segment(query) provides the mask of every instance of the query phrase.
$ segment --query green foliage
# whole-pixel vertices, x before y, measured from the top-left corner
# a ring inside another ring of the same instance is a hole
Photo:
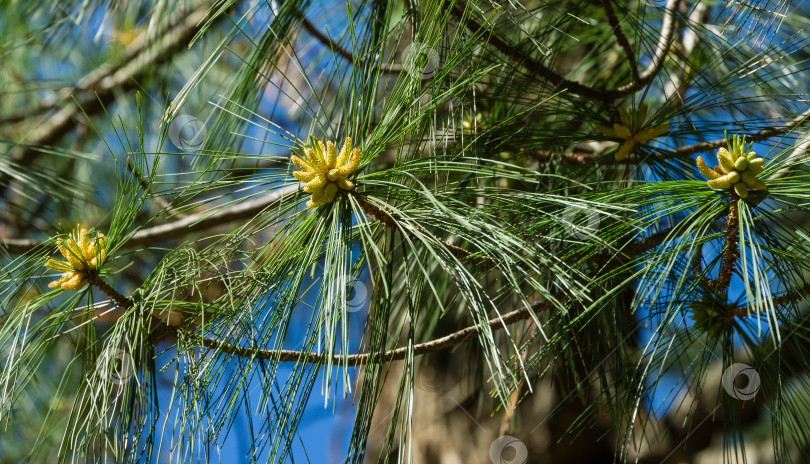
[[[720,390],[724,459],[732,460],[751,428],[739,418],[740,401],[707,375],[712,367],[748,361],[760,375],[757,407],[766,407],[772,423],[755,441],[772,440],[775,461],[788,461],[808,445],[806,307],[810,236],[802,231],[810,215],[804,124],[807,95],[795,89],[807,83],[805,18],[795,14],[780,19],[780,31],[732,36],[711,23],[723,5],[681,1],[612,3],[621,28],[609,27],[604,3],[578,1],[521,3],[365,0],[354,2],[170,2],[157,0],[137,8],[133,2],[63,2],[60,8],[83,29],[99,14],[109,27],[144,31],[127,50],[106,47],[99,56],[118,67],[94,67],[69,41],[60,47],[52,41],[78,33],[49,2],[3,3],[2,18],[13,26],[1,34],[7,56],[17,56],[28,80],[38,72],[29,55],[42,49],[35,36],[46,33],[54,47],[79,69],[107,73],[115,88],[79,87],[74,102],[30,104],[44,122],[14,116],[14,108],[34,93],[5,75],[10,100],[0,106],[8,126],[0,178],[9,211],[22,218],[8,227],[19,236],[5,240],[0,299],[0,447],[19,439],[31,444],[19,455],[35,461],[152,462],[165,452],[176,462],[211,459],[209,448],[225,441],[240,414],[250,414],[250,460],[288,461],[305,408],[320,387],[327,406],[338,396],[351,397],[357,409],[346,462],[413,460],[414,381],[425,354],[465,348],[479,371],[471,379],[499,409],[514,410],[524,390],[552,378],[585,404],[566,432],[575,436],[609,414],[615,461],[629,461],[657,439],[644,427],[656,420],[650,398],[671,380],[697,404],[702,390]],[[77,291],[45,289],[53,275],[44,266],[59,234],[77,224],[106,234],[106,264]],[[333,140],[338,150],[349,137],[362,154],[339,179],[353,184],[327,190],[328,170],[296,168],[289,159],[317,140]],[[44,415],[36,434],[18,425],[21,398],[33,384],[49,391],[23,406]],[[366,455],[374,416],[390,417],[381,456]],[[284,351],[302,311],[308,319],[300,351]],[[176,125],[190,113],[204,130],[188,139]],[[367,311],[355,313],[351,301],[359,283],[368,290]],[[362,341],[351,338],[349,319],[364,316]],[[721,172],[710,170],[696,153],[717,153]],[[63,127],[58,111],[82,116],[77,128]],[[517,337],[514,322],[526,320],[531,328],[525,338]],[[738,135],[761,145],[757,159]],[[305,192],[298,180],[312,183],[316,173],[325,179]],[[704,417],[690,417],[684,441]],[[441,323],[453,326],[449,341],[441,339]],[[170,392],[170,403],[158,401],[162,389]],[[152,96],[171,89],[170,101]],[[735,137],[726,150],[725,130]]]

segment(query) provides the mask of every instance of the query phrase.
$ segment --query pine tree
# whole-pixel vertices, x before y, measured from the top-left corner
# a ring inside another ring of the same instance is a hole
[[[0,293],[0,462],[292,462],[306,408],[317,403],[330,415],[340,401],[355,408],[344,461],[348,462],[530,462],[681,462],[802,462],[809,445],[807,316],[810,196],[807,186],[807,7],[788,2],[626,1],[359,0],[346,2],[200,0],[137,2],[11,0],[3,3],[0,127],[5,140],[0,171],[2,274]],[[239,424],[246,423],[247,455],[221,457],[218,450]],[[442,425],[426,428],[424,417],[440,417]]]

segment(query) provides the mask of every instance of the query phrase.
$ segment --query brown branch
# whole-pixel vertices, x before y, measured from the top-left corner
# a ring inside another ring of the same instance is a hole
[[[316,38],[319,42],[328,47],[337,54],[345,59],[354,65],[358,64],[353,54],[349,51],[332,42],[330,38],[318,30],[307,18],[303,17],[302,20],[302,26],[307,32]],[[374,64],[372,68],[375,71],[379,71],[385,73],[397,74],[403,72],[403,66],[398,64],[380,65]]]
[[[749,134],[743,134],[748,142],[756,142],[783,135],[810,121],[810,108],[787,123],[780,126],[769,127]],[[693,155],[694,154],[712,151],[727,146],[726,138],[722,138],[681,147],[666,153],[659,153],[657,159],[662,159]],[[595,161],[598,157],[597,153],[578,149],[570,153],[558,155],[549,151],[543,151],[527,152],[526,154],[534,157],[545,162],[553,156],[560,156],[563,161],[573,164],[585,164]],[[788,158],[787,167],[776,174],[773,178],[782,178],[789,175],[789,166],[803,161],[810,146],[810,141],[798,147]],[[622,162],[630,162],[641,163],[646,162],[646,158],[636,157],[626,159]]]
[[[401,347],[376,354],[364,353],[345,356],[341,355],[334,355],[330,356],[302,351],[290,350],[268,350],[242,347],[210,338],[202,338],[202,345],[229,354],[260,359],[275,360],[281,362],[304,362],[322,364],[329,364],[355,366],[376,362],[387,362],[404,359],[408,353],[409,347]],[[485,325],[477,324],[439,338],[413,346],[413,354],[417,356],[443,350],[460,344],[479,332]],[[528,319],[534,314],[550,309],[553,305],[550,301],[533,304],[531,310],[523,308],[489,320],[486,324],[493,330],[500,330],[513,323]],[[773,298],[772,301],[775,306],[798,300],[810,292],[810,284],[798,290]],[[744,317],[750,314],[740,306],[736,312],[737,317]]]
[[[574,81],[569,80],[563,77],[541,63],[528,57],[524,51],[518,50],[495,35],[490,35],[487,42],[522,66],[531,73],[539,75],[556,87],[567,89],[570,92],[594,99],[607,99],[604,93],[600,91]],[[474,34],[484,29],[482,25],[471,17],[467,17],[463,8],[459,6],[459,2],[454,2],[451,10],[454,15],[460,21]]]
[[[290,350],[267,350],[242,347],[208,338],[203,338],[203,345],[218,351],[243,357],[254,357],[258,359],[267,359],[282,362],[303,362],[323,364],[330,363],[340,365],[356,366],[373,362],[387,362],[405,359],[411,347],[401,347],[376,354],[364,353],[345,356],[339,355],[328,356],[321,354]],[[479,332],[485,325],[477,324],[428,342],[417,344],[412,347],[414,356],[435,352],[453,347],[467,340]],[[493,330],[499,330],[515,322],[530,318],[532,314],[546,310],[553,306],[550,302],[533,304],[531,312],[528,308],[523,308],[489,320],[486,324]]]
[[[810,114],[810,108],[786,124],[779,126],[767,128],[761,130],[750,134],[745,134],[746,142],[753,142],[760,141],[787,133],[806,122]],[[710,151],[727,146],[727,140],[724,138],[711,141],[699,143],[682,147],[673,151],[673,154],[683,156]]]
[[[128,248],[151,244],[184,236],[190,233],[206,229],[239,220],[251,218],[268,208],[275,206],[299,192],[300,188],[298,184],[291,184],[258,198],[240,203],[224,209],[214,208],[206,212],[189,216],[173,222],[142,229],[135,233],[123,246]],[[10,253],[21,254],[29,251],[41,244],[37,241],[28,239],[9,239],[0,241],[0,247],[5,247]]]
[[[672,228],[666,228],[634,241],[625,246],[615,254],[598,254],[590,257],[588,260],[599,264],[607,264],[613,262],[620,264],[628,263],[635,257],[643,254],[662,244],[672,231]],[[684,229],[680,229],[676,236],[678,236],[683,233]]]
[[[613,255],[597,255],[590,259],[599,263],[606,263],[612,260],[616,259],[622,262],[628,262],[633,257],[644,254],[660,245],[672,234],[674,234],[672,238],[677,238],[687,231],[687,228],[681,227],[668,227],[636,240],[630,243],[621,250],[619,254]]]
[[[799,289],[776,297],[772,297],[771,301],[774,307],[782,306],[782,305],[800,300],[806,297],[810,294],[810,284],[807,284]],[[743,318],[753,315],[746,303],[745,307],[741,304],[720,313],[718,316],[726,321],[730,321],[736,318]]]
[[[387,362],[404,359],[408,355],[409,347],[401,347],[376,354],[364,353],[345,356],[341,355],[329,355],[292,350],[279,350],[248,348],[209,338],[202,338],[203,346],[228,354],[259,359],[275,360],[279,362],[306,362],[310,363],[355,366],[376,362]],[[477,324],[439,338],[413,346],[413,355],[417,356],[439,351],[459,345],[479,332],[485,325]],[[528,308],[519,309],[489,320],[486,324],[493,330],[500,330],[513,323],[531,318],[535,314],[549,309],[554,305],[550,302],[546,302],[532,304],[531,312]],[[800,298],[810,291],[810,284],[799,290],[772,299],[774,305],[780,305]],[[740,318],[748,314],[743,314],[740,309]]]
[[[634,50],[622,30],[618,19],[612,5],[611,0],[601,0],[604,8],[610,25],[619,45],[623,48],[628,60],[632,76],[633,82],[637,87],[641,87]]]
[[[575,148],[570,152],[558,152],[547,150],[543,150],[519,151],[519,155],[528,157],[542,163],[548,162],[555,158],[569,164],[578,165],[584,165],[595,160],[598,156],[595,152],[576,148]],[[611,162],[612,157],[606,161]]]
[[[414,43],[416,41],[416,37],[418,33],[420,21],[420,12],[419,7],[416,3],[416,0],[405,0],[406,13],[409,19],[411,27],[411,39]]]
[[[800,142],[786,159],[783,167],[778,170],[774,175],[770,176],[771,180],[783,179],[788,178],[793,174],[797,172],[796,168],[808,160],[808,152],[810,152],[810,137],[807,140]]]
[[[216,212],[209,211],[185,217],[176,221],[143,229],[135,233],[123,246],[129,248],[177,238],[187,234],[243,219],[250,218],[264,210],[280,203],[289,197],[297,194],[300,190],[299,184],[292,184],[276,190],[269,194],[256,199],[243,202]],[[364,198],[360,195],[354,195],[364,212],[378,220],[387,227],[398,229],[397,223],[404,222],[394,212],[384,211]],[[416,225],[415,230],[439,242],[458,259],[471,258],[476,265],[486,265],[492,263],[491,258],[473,256],[473,252],[443,241]],[[29,239],[0,239],[0,246],[12,254],[20,254],[28,252],[39,246],[41,242]],[[412,230],[404,230],[413,239],[419,239]]]
[[[121,307],[126,310],[130,309],[133,305],[132,300],[126,297],[118,292],[97,275],[91,272],[86,278],[88,283],[98,288],[114,301]]]
[[[653,233],[638,240],[629,245],[625,251],[625,253],[633,256],[641,254],[651,250],[661,244],[672,231],[672,228],[667,228]]]
[[[345,364],[353,366],[375,362],[384,362],[404,359],[411,348],[407,346],[394,349],[381,353],[372,354],[366,353],[345,356],[339,355],[327,356],[321,354],[290,350],[270,350],[247,348],[210,338],[204,337],[201,341],[203,346],[225,353],[245,357],[252,357],[287,362],[305,361],[311,363],[326,364],[330,362],[334,364]],[[477,324],[453,333],[412,347],[414,355],[420,355],[438,351],[458,345],[479,332],[485,325]],[[517,321],[528,319],[534,314],[547,310],[553,306],[550,301],[536,303],[530,308],[522,308],[489,320],[486,324],[493,330],[500,330]],[[95,274],[87,275],[88,283],[100,289],[121,307],[129,310],[133,305],[132,300],[121,294]],[[166,326],[169,331],[183,332],[189,335],[193,333],[180,327]]]
[[[286,153],[283,155],[275,155],[274,158],[279,158],[275,160],[258,163],[254,166],[248,167],[230,168],[225,170],[227,173],[227,179],[237,179],[250,176],[256,174],[257,171],[288,168],[290,164],[289,160],[291,153]]]
[[[640,74],[638,83],[631,83],[618,88],[615,92],[622,96],[627,95],[641,89],[644,86],[659,72],[669,51],[675,35],[676,14],[680,4],[681,0],[668,0],[663,10],[665,10],[661,32],[656,50],[653,54],[651,65]]]
[[[55,92],[58,96],[53,103],[43,103],[34,108],[30,108],[0,118],[0,126],[24,121],[32,117],[46,113],[57,108],[60,102],[70,99],[76,92],[91,92],[98,89],[101,82],[109,78],[119,71],[121,67],[133,61],[143,52],[147,45],[146,34],[140,34],[126,47],[124,56],[114,66],[109,62],[103,63],[79,79],[74,87],[65,87]],[[161,36],[166,35],[173,29],[185,23],[184,19],[179,20],[157,33]],[[198,8],[183,15],[196,15],[206,10],[203,8]]]
[[[716,293],[724,293],[729,286],[735,269],[737,260],[740,256],[739,245],[739,236],[738,197],[736,193],[732,192],[729,208],[729,213],[727,219],[722,262],[717,278],[705,281],[703,284],[706,288]]]
[[[630,259],[636,256],[641,255],[655,248],[663,243],[673,232],[674,227],[668,227],[636,240],[625,247],[616,255],[597,255],[590,259],[598,263],[606,263],[615,259],[621,262],[629,262]],[[674,233],[673,238],[681,236],[687,229],[680,226]],[[693,271],[695,271],[696,266],[700,266],[699,261],[700,252],[695,255],[698,262],[692,262]],[[737,209],[736,202],[733,209]],[[726,220],[728,225],[728,215]],[[697,273],[701,272],[698,268]]]
[[[368,353],[355,354],[346,356],[336,355],[331,356],[303,351],[287,350],[260,349],[243,347],[204,336],[201,341],[203,346],[228,354],[244,357],[272,360],[280,362],[301,362],[355,366],[376,362],[388,362],[405,359],[411,347],[401,347],[374,354]],[[412,347],[414,356],[432,353],[459,345],[478,333],[485,324],[476,324],[447,335]],[[493,330],[500,330],[513,323],[531,318],[533,314],[550,309],[554,303],[546,301],[533,304],[531,310],[525,307],[491,319],[486,324]],[[99,288],[121,307],[128,309],[132,307],[132,301],[118,292],[98,277],[88,275],[88,282]],[[801,298],[810,291],[810,284],[801,289],[772,299],[773,305],[780,305]],[[171,332],[183,332],[189,335],[194,334],[179,327],[167,325],[164,329]],[[747,316],[748,312],[741,307],[734,313],[741,317]]]
[[[806,123],[810,118],[810,108],[784,125],[765,128],[753,133],[743,134],[748,142],[756,142],[783,135]],[[668,153],[660,153],[657,159],[670,158],[681,156],[688,156],[699,153],[707,152],[726,147],[728,142],[723,138],[680,147]],[[802,150],[797,150],[789,159],[793,162],[799,162],[805,152]],[[596,154],[591,155],[589,160],[586,152],[580,155],[583,164],[596,159]],[[646,159],[637,157],[633,159],[629,158],[626,161],[641,163],[646,161]],[[777,177],[784,177],[785,173],[777,174]]]
[[[676,11],[681,0],[667,0],[660,38],[650,66],[645,71],[641,73],[638,80],[614,90],[602,89],[596,89],[565,78],[540,62],[528,57],[525,52],[517,49],[495,35],[490,35],[488,39],[489,43],[530,72],[541,76],[555,87],[567,89],[569,92],[597,100],[611,100],[626,96],[639,90],[651,80],[659,71],[670,48],[674,36]],[[465,25],[471,32],[476,33],[484,29],[482,25],[470,17],[465,17],[465,10],[455,1],[451,10],[455,17]]]
[[[151,189],[149,183],[143,177],[136,167],[128,160],[126,164],[127,169],[138,181],[141,187],[159,206],[169,214],[175,217],[186,217],[187,215],[179,212],[174,209],[170,202],[163,198],[163,197],[150,194]]]
[[[499,437],[503,437],[508,432],[511,420],[516,412],[522,389],[526,379],[522,376],[515,389],[510,396],[502,418],[499,430]],[[519,370],[522,365],[527,359],[529,351],[528,348],[515,360],[515,369]],[[533,326],[531,321],[524,321],[522,325],[522,330],[527,332],[527,338],[531,338]],[[521,342],[521,333],[519,330],[515,336],[515,345],[519,346]]]
[[[682,72],[680,77],[672,73],[670,82],[664,87],[664,96],[669,102],[669,106],[674,109],[680,107],[683,103],[683,97],[688,91],[695,77],[688,59],[701,41],[700,35],[695,32],[696,27],[684,27],[679,35],[678,42],[682,48],[679,56],[673,57],[677,68],[681,68]],[[706,20],[706,16],[709,10],[709,6],[704,3],[698,3],[692,10],[687,19],[687,22],[696,25],[703,25]],[[670,98],[674,94],[674,98]]]
[[[164,62],[183,49],[191,38],[196,34],[207,11],[207,7],[203,6],[193,10],[165,28],[161,38],[151,43],[139,42],[143,46],[132,51],[125,61],[113,68],[99,67],[79,81],[76,88],[88,91],[94,91],[95,95],[83,96],[79,102],[81,107],[71,104],[61,109],[30,131],[13,150],[9,161],[24,167],[31,164],[43,153],[35,147],[52,144],[75,127],[74,119],[84,112],[88,117],[98,113],[116,98],[116,91],[137,86],[137,80],[153,70],[156,65]],[[4,194],[11,177],[6,173],[0,173],[0,195]]]
[[[753,133],[743,134],[748,142],[756,142],[783,135],[810,121],[810,108],[784,125],[765,128]],[[662,159],[693,155],[699,153],[707,152],[726,147],[728,142],[723,138],[698,143],[677,148],[667,153],[659,153],[657,159]],[[558,155],[548,151],[539,151],[525,153],[545,162],[553,156],[560,156],[563,161],[573,164],[585,164],[595,161],[598,157],[597,153],[578,149],[570,153]],[[804,161],[810,142],[798,147],[788,158],[787,167],[776,174],[773,178],[780,178],[788,176],[790,166]],[[646,158],[636,157],[626,159],[622,162],[630,162],[641,163],[646,162]]]

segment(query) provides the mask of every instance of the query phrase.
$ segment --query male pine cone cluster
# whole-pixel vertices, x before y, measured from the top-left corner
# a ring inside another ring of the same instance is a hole
[[[763,172],[764,159],[757,157],[756,153],[751,150],[753,142],[746,151],[745,137],[740,137],[735,135],[727,148],[720,148],[717,154],[719,166],[710,169],[699,155],[697,159],[697,166],[700,171],[708,180],[707,184],[711,188],[717,190],[733,189],[739,197],[745,199],[748,195],[748,189],[761,190],[767,189],[767,185],[755,177]]]
[[[50,283],[49,288],[61,288],[65,290],[78,290],[85,285],[89,273],[93,272],[103,264],[106,258],[105,243],[105,235],[100,233],[95,238],[84,229],[75,231],[66,238],[57,240],[58,249],[67,261],[61,261],[54,259],[50,259],[44,264],[47,268],[64,273],[59,279]]]
[[[339,154],[331,140],[326,143],[313,139],[308,147],[304,149],[305,160],[293,155],[290,160],[301,170],[292,174],[300,181],[306,183],[304,191],[313,195],[307,203],[307,207],[312,208],[331,202],[335,199],[338,189],[347,190],[354,189],[354,184],[346,178],[358,168],[361,161],[361,151],[357,148],[351,149],[351,139],[347,138]]]
[[[604,135],[610,137],[624,140],[614,154],[615,160],[621,161],[634,152],[643,144],[667,132],[670,127],[669,123],[665,123],[654,127],[644,127],[647,122],[648,107],[643,103],[634,111],[622,108],[619,111],[622,124],[615,123],[612,127],[608,127],[597,124],[596,129]]]

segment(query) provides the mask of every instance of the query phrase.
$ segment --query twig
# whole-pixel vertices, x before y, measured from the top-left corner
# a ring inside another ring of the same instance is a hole
[[[302,362],[354,366],[377,362],[387,362],[404,359],[408,354],[410,347],[401,347],[374,354],[364,353],[345,356],[341,355],[330,356],[302,351],[247,348],[210,338],[204,337],[201,341],[203,346],[228,354],[259,359],[275,360],[279,362]],[[413,346],[414,355],[421,355],[439,351],[459,345],[479,332],[485,325],[477,324],[439,338]],[[550,309],[554,305],[548,301],[532,304],[531,311],[525,307],[491,319],[486,324],[493,330],[500,330],[513,323],[528,319],[534,314]],[[133,302],[100,279],[89,276],[87,281],[99,288],[120,306],[126,309],[131,308]],[[773,305],[781,305],[801,298],[810,292],[810,284],[801,289],[772,299]],[[191,331],[185,331],[180,327],[166,326],[169,331],[182,332],[191,335]],[[734,314],[744,318],[749,313],[739,306]]]
[[[525,377],[521,377],[515,389],[511,394],[509,398],[508,404],[504,412],[499,431],[499,437],[503,437],[509,429],[510,422],[515,413],[520,398],[520,394],[525,381]],[[531,321],[524,321],[522,330],[528,332],[533,328]],[[515,345],[519,346],[521,342],[521,333],[519,330],[516,334]],[[519,355],[523,362],[525,362],[528,356],[528,349]],[[516,359],[515,364],[515,368],[517,369],[521,366],[521,362]],[[531,333],[527,333],[527,335],[531,335]]]
[[[756,142],[783,135],[810,121],[810,108],[784,125],[765,128],[753,133],[744,134],[748,142]],[[699,153],[707,152],[726,147],[728,141],[724,138],[679,147],[667,153],[659,153],[657,158],[662,159],[693,155]],[[562,160],[576,164],[585,164],[595,160],[598,154],[579,150],[570,154],[562,155]],[[788,165],[800,162],[803,157],[805,151],[796,149],[788,158]],[[625,161],[640,163],[645,162],[645,158],[627,158]],[[785,170],[778,172],[774,178],[785,177],[789,168],[786,166]],[[542,158],[551,156],[548,152],[537,151],[538,157]]]
[[[661,32],[656,50],[653,55],[651,64],[640,74],[638,83],[632,83],[618,88],[615,92],[621,96],[627,95],[641,89],[644,86],[659,72],[670,49],[673,40],[675,36],[675,26],[676,14],[680,4],[681,0],[668,0],[664,8],[665,10]]]
[[[611,0],[601,0],[604,8],[610,25],[619,45],[623,48],[628,60],[632,76],[633,82],[637,87],[641,87],[640,79],[637,67],[636,59],[634,51],[631,45],[622,30],[618,19],[612,5]]]
[[[528,57],[525,52],[516,49],[495,35],[489,35],[488,42],[493,46],[532,73],[539,75],[556,87],[564,88],[571,92],[590,98],[597,99],[605,99],[604,93],[600,91],[574,81],[569,80],[563,77],[541,63]],[[454,2],[451,11],[459,21],[463,21],[467,29],[475,33],[484,29],[482,25],[470,17],[466,17],[463,8],[459,6],[459,2]]]
[[[808,139],[798,144],[787,158],[782,168],[769,178],[772,180],[782,179],[790,177],[795,172],[798,165],[808,161],[808,153],[810,150],[810,137]]]
[[[669,50],[674,36],[676,11],[681,0],[668,0],[666,5],[661,34],[659,38],[657,49],[653,56],[651,65],[640,74],[638,82],[633,82],[614,90],[602,89],[596,89],[565,78],[536,60],[527,57],[525,52],[515,48],[495,35],[490,35],[488,40],[493,46],[532,73],[539,75],[556,87],[566,89],[572,93],[597,100],[613,100],[631,94],[640,89],[650,81],[659,71]],[[464,10],[456,1],[450,10],[459,21],[463,21],[467,29],[475,33],[483,29],[482,25],[470,17],[465,17]]]
[[[204,346],[226,353],[246,357],[274,360],[282,362],[295,362],[299,361],[311,363],[354,366],[376,362],[387,362],[404,359],[408,354],[410,347],[401,347],[376,354],[364,353],[345,356],[339,355],[328,356],[321,354],[290,350],[270,350],[247,348],[208,338],[202,340]],[[421,355],[446,349],[460,344],[479,332],[485,325],[477,324],[428,342],[417,344],[412,347],[414,355]],[[532,312],[527,308],[516,310],[499,317],[491,319],[486,323],[492,330],[499,330],[517,321],[528,319],[532,314],[546,310],[553,306],[549,301],[532,305]]]
[[[133,61],[143,52],[147,45],[146,34],[140,34],[126,47],[125,54],[114,66],[109,62],[103,63],[80,78],[74,87],[65,87],[54,92],[58,95],[53,103],[43,103],[34,108],[27,108],[20,112],[5,116],[0,118],[0,126],[23,121],[32,117],[46,113],[57,108],[60,102],[69,99],[78,92],[91,92],[98,87],[103,80],[108,79],[119,71],[122,66]],[[174,23],[159,32],[160,35],[166,35],[174,29],[181,26],[186,20],[180,19]],[[183,14],[183,18],[189,15],[195,15],[206,10],[201,7]]]
[[[133,305],[133,301],[118,292],[97,275],[93,273],[89,273],[86,278],[88,283],[98,288],[114,301],[121,307],[126,310],[130,309]]]
[[[672,227],[663,229],[646,236],[630,244],[625,251],[626,254],[633,256],[641,254],[651,250],[661,244],[672,231]]]
[[[242,347],[204,336],[201,341],[203,346],[225,353],[245,357],[254,357],[260,359],[270,359],[283,362],[302,361],[313,363],[326,364],[330,362],[334,364],[345,364],[353,366],[374,362],[384,362],[404,359],[409,351],[410,347],[402,347],[375,354],[366,353],[351,355],[345,357],[340,355],[327,356],[321,354],[290,350],[269,350],[248,348]],[[413,346],[414,355],[420,355],[446,349],[462,343],[477,333],[485,325],[477,324],[439,338]],[[493,330],[499,330],[515,322],[530,318],[533,313],[541,312],[552,307],[552,303],[548,301],[536,303],[530,308],[522,308],[489,320],[486,324]],[[133,305],[132,300],[121,294],[95,274],[89,274],[87,278],[88,283],[100,289],[121,307],[129,310]],[[167,329],[192,335],[192,331],[187,331],[180,327],[168,326]]]
[[[143,245],[147,245],[184,236],[190,233],[206,229],[242,219],[250,218],[264,210],[278,204],[299,192],[300,188],[298,184],[293,184],[278,189],[264,196],[213,212],[217,208],[168,223],[143,229],[135,233],[123,246],[129,248]],[[6,248],[10,253],[21,254],[29,251],[40,245],[38,241],[27,239],[9,239],[0,241],[0,245]]]
[[[53,143],[75,127],[74,118],[83,112],[90,116],[102,111],[103,107],[116,98],[116,91],[135,86],[137,79],[151,71],[155,65],[163,62],[182,49],[199,29],[202,19],[206,16],[207,7],[199,7],[166,27],[163,36],[153,43],[147,44],[133,53],[129,59],[112,69],[98,68],[79,81],[77,88],[93,90],[97,93],[82,100],[80,109],[76,104],[71,104],[61,109],[47,119],[28,134],[12,152],[11,161],[22,166],[31,165],[42,153],[34,147]],[[10,179],[8,174],[0,173],[0,195],[4,195]]]
[[[160,196],[150,195],[151,198],[164,210],[171,215],[177,217],[186,217],[186,214],[176,211],[169,202]],[[126,166],[127,168],[138,181],[142,189],[148,194],[150,194],[150,185],[142,176],[135,166],[128,160]]]
[[[777,307],[795,301],[800,300],[810,294],[810,284],[809,284],[795,291],[781,295],[777,297],[772,297],[771,302],[774,307]],[[729,309],[721,313],[717,316],[727,321],[733,320],[737,318],[743,318],[753,315],[748,306],[737,305],[737,306]]]
[[[405,0],[405,4],[408,17],[410,22],[411,28],[411,37],[412,41],[416,42],[416,37],[418,33],[420,22],[420,12],[419,7],[416,3],[416,0]]]
[[[691,65],[686,58],[690,57],[694,50],[701,41],[701,36],[695,32],[694,27],[685,27],[678,40],[682,48],[680,55],[673,57],[677,67],[682,69],[682,75],[679,77],[673,73],[670,80],[664,87],[664,96],[670,102],[669,106],[674,109],[677,108],[683,104],[683,96],[687,93],[694,78],[694,74],[690,70]],[[699,25],[705,23],[709,7],[706,3],[698,3],[692,10],[687,19],[688,23]],[[674,94],[676,98],[670,98]]]
[[[585,165],[595,160],[598,156],[595,152],[576,148],[569,152],[558,152],[546,150],[520,151],[518,154],[522,156],[526,156],[535,160],[541,163],[545,163],[553,159],[558,159],[566,163],[576,165]],[[606,161],[610,163],[613,158],[611,157]]]
[[[606,263],[615,259],[621,262],[629,262],[631,258],[645,253],[655,248],[660,245],[672,234],[673,239],[679,237],[685,233],[687,229],[683,227],[668,227],[636,240],[630,243],[621,250],[619,254],[613,255],[596,255],[590,260],[600,263]]]
[[[376,362],[384,362],[404,359],[408,353],[409,347],[401,347],[376,354],[364,353],[345,356],[339,355],[330,356],[302,351],[290,350],[271,350],[247,348],[205,337],[202,341],[204,346],[229,354],[245,357],[273,360],[281,362],[296,362],[301,361],[311,363],[356,366]],[[476,324],[440,338],[413,346],[413,351],[416,356],[443,350],[460,344],[479,332],[484,324]],[[547,301],[532,305],[532,311],[526,308],[513,311],[497,318],[490,319],[486,324],[493,330],[500,330],[513,323],[530,318],[532,314],[544,311],[551,308],[552,304]],[[810,292],[810,284],[796,292],[792,292],[772,299],[773,305],[781,305],[795,300]],[[736,312],[741,318],[748,315],[747,310],[744,314],[740,306]]]
[[[334,52],[354,65],[361,64],[356,62],[354,55],[349,51],[332,42],[330,38],[321,32],[304,16],[302,19],[302,25],[307,32],[315,37],[320,42],[324,45],[330,47]],[[372,68],[375,71],[379,71],[385,73],[397,74],[403,72],[403,66],[398,64],[380,65],[375,64]]]
[[[700,279],[703,271],[703,267],[702,258],[703,260],[702,246],[697,246],[691,263],[693,278]]]
[[[739,228],[738,205],[738,197],[736,193],[732,192],[729,208],[729,213],[727,218],[723,257],[720,270],[716,279],[704,281],[704,286],[716,293],[724,293],[729,286],[733,275],[737,260],[740,256],[739,245]]]
[[[804,123],[810,115],[810,110],[807,110],[786,125],[763,129],[757,132],[745,135],[747,142],[753,142],[760,141],[787,133]],[[685,146],[677,149],[672,152],[675,155],[685,156],[715,150],[726,146],[728,141],[724,138]]]

